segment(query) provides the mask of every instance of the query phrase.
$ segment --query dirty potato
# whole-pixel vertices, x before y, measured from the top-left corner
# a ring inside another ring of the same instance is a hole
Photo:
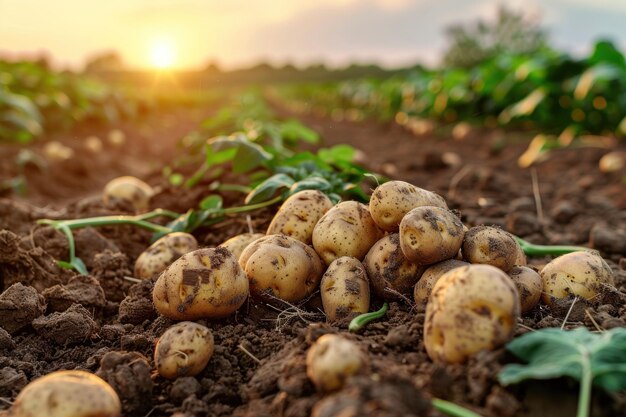
[[[451,270],[443,275],[436,283],[427,305],[424,330],[424,342],[428,355],[434,362],[461,363],[483,350],[492,350],[504,344],[512,338],[520,313],[519,294],[513,282],[501,269],[488,265],[471,265]]]
[[[214,348],[214,339],[211,331],[207,327],[193,322],[185,321],[176,324],[167,329],[159,339],[155,347],[154,356],[154,360],[158,373],[166,379],[174,379],[184,376],[194,376],[200,373],[206,366],[213,354]]]
[[[531,310],[540,301],[542,290],[542,282],[541,277],[538,272],[531,268],[524,266],[515,266],[509,271],[509,275],[518,289],[520,300],[521,312],[525,313]]]
[[[320,288],[322,302],[324,311],[328,320],[331,321],[345,317],[353,313],[365,313],[369,311],[370,293],[368,278],[364,266],[358,259],[350,257],[341,257],[332,262],[323,276],[321,281]]]
[[[154,191],[151,186],[135,177],[129,176],[122,176],[109,181],[104,188],[103,195],[103,199],[106,204],[113,203],[119,201],[124,201],[128,202],[134,207],[136,211],[146,211],[149,207],[149,202],[154,193]]]
[[[409,183],[402,181],[390,181],[376,187],[371,197],[369,206],[372,218],[381,229],[388,232],[397,232],[402,219],[409,211],[417,207],[426,206],[435,206],[443,208],[448,208],[444,199],[436,193],[417,187]]]
[[[167,235],[157,240],[136,259],[134,270],[134,277],[141,279],[149,279],[160,273],[182,255],[197,249],[198,244],[194,236],[188,233],[180,232],[176,232]]]
[[[99,377],[88,372],[77,370],[66,370],[54,372],[34,380],[25,387],[18,395],[11,409],[11,417],[117,417],[121,416],[121,403],[117,394],[112,387]]]
[[[159,313],[171,319],[178,320],[193,320],[201,318],[219,318],[227,316],[235,312],[243,303],[248,295],[249,285],[248,280],[233,254],[225,248],[203,248],[183,255],[162,272],[154,286],[153,295],[154,304]]]
[[[309,349],[306,357],[307,375],[319,391],[324,392],[334,391],[342,388],[348,378],[364,371],[367,366],[367,358],[356,343],[342,336],[335,334],[325,334],[318,339]]]
[[[245,249],[239,259],[239,263],[247,275],[250,283],[250,291],[252,295],[267,299],[274,297],[290,302],[298,302],[310,295],[317,289],[324,270],[323,262],[311,247],[298,240],[285,235],[269,235],[255,241]]]
[[[333,207],[333,203],[325,194],[318,190],[303,190],[292,195],[285,201],[274,217],[267,231],[267,235],[276,234],[283,234],[294,238],[301,241],[306,244],[311,245],[313,229],[321,217],[329,210]]]
[[[521,248],[511,234],[497,227],[481,225],[471,228],[465,235],[462,248],[462,252],[466,261],[475,264],[486,264],[494,266],[506,272],[510,271],[519,261]]]
[[[367,208],[364,204],[354,201],[346,201],[338,204],[329,210],[318,222],[313,231],[312,240],[314,249],[328,266],[336,259],[343,256],[350,256],[362,260],[372,245],[382,237],[383,233],[375,224]]]
[[[222,247],[228,249],[234,255],[236,259],[239,259],[245,248],[252,243],[267,235],[260,233],[244,233],[235,236],[223,242],[217,247]]]
[[[469,263],[454,259],[449,259],[430,266],[423,272],[418,282],[414,287],[414,299],[417,309],[423,311],[425,309],[432,290],[436,283],[442,275],[456,268],[457,268],[469,265]]]

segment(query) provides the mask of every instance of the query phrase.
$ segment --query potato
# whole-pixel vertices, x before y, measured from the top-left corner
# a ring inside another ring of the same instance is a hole
[[[614,285],[614,279],[611,269],[596,251],[578,251],[557,257],[546,265],[540,272],[543,285],[543,300],[547,305],[552,305],[555,298],[561,299],[571,296],[576,296],[591,300],[600,294],[605,287]]]
[[[501,269],[505,272],[510,271],[516,264],[519,260],[520,247],[511,234],[497,227],[481,225],[471,228],[465,235],[462,248],[463,255],[466,261],[475,264],[486,264],[494,266]]]
[[[538,272],[531,268],[524,266],[514,266],[509,273],[510,278],[512,279],[518,290],[520,300],[521,312],[525,313],[531,310],[540,301],[542,290],[542,282],[541,277]]]
[[[250,291],[252,295],[268,300],[274,297],[290,302],[298,302],[310,295],[317,289],[325,268],[322,261],[312,248],[298,240],[285,235],[269,235],[255,241],[244,250],[239,261],[250,282]]]
[[[432,265],[425,270],[424,271],[414,287],[414,300],[418,310],[423,310],[425,309],[432,290],[436,283],[442,275],[453,269],[469,265],[469,263],[454,259],[450,259]]]
[[[342,388],[348,378],[364,371],[367,365],[367,358],[357,344],[342,336],[335,334],[325,334],[318,339],[309,349],[306,357],[307,375],[319,391],[326,392],[337,390]]]
[[[134,270],[134,277],[141,279],[150,279],[164,270],[177,259],[184,254],[197,249],[198,244],[193,235],[181,232],[175,232],[162,237],[155,242],[138,257],[135,263]]]
[[[416,208],[407,213],[401,222],[399,232],[401,250],[409,261],[422,265],[428,265],[455,257],[461,247],[464,234],[463,225],[460,219],[451,211],[444,208],[432,206],[425,206]]]
[[[162,315],[175,320],[193,320],[201,318],[219,318],[227,316],[235,312],[244,302],[248,295],[249,287],[248,279],[232,253],[224,248],[203,248],[186,254],[182,256],[161,273],[155,284],[153,292],[153,301],[156,308]]]
[[[158,373],[165,378],[170,379],[174,379],[184,376],[194,376],[200,373],[206,366],[213,354],[214,350],[214,339],[211,331],[207,327],[193,322],[185,321],[176,324],[167,329],[159,339],[156,344],[154,355],[154,360]]]
[[[65,370],[54,372],[34,380],[27,385],[18,395],[12,407],[11,417],[121,417],[121,402],[113,388],[100,378],[88,372],[77,370]]]
[[[514,263],[515,266],[526,266],[527,264],[527,258],[525,253],[521,246],[517,243],[517,252],[516,257]]]
[[[375,222],[382,230],[390,232],[397,232],[402,219],[409,211],[417,207],[426,206],[435,206],[443,208],[448,208],[444,199],[436,193],[417,187],[409,183],[402,181],[390,181],[377,187],[374,191],[371,197],[369,206],[371,215]]]
[[[244,234],[237,235],[221,243],[218,247],[222,247],[228,249],[234,255],[236,259],[239,259],[244,249],[250,244],[267,235],[260,233],[242,233]]]
[[[332,262],[323,276],[320,285],[320,289],[323,308],[327,318],[330,321],[346,317],[352,313],[365,313],[369,311],[370,293],[369,281],[364,266],[358,259],[350,257],[341,257]]]
[[[104,188],[103,195],[103,199],[106,204],[113,203],[117,201],[127,201],[134,207],[136,211],[146,211],[149,207],[149,202],[154,193],[154,191],[151,186],[135,177],[129,176],[122,176],[109,181]]]
[[[371,289],[377,297],[388,301],[401,299],[403,295],[408,297],[424,270],[423,266],[411,262],[403,255],[400,245],[400,240],[398,232],[384,237],[374,244],[367,254],[364,260],[365,269],[370,280]]]
[[[274,217],[267,230],[267,235],[276,234],[283,234],[294,238],[310,245],[312,241],[312,236],[313,230],[318,221],[327,211],[333,207],[333,203],[325,194],[318,190],[303,190],[292,195],[285,201]]]
[[[318,222],[313,230],[312,241],[314,249],[328,266],[336,259],[343,256],[349,256],[362,260],[373,244],[383,236],[383,232],[377,227],[365,205],[355,201],[346,201],[338,204],[327,212]]]
[[[434,362],[461,363],[483,350],[492,350],[504,344],[512,338],[520,313],[519,294],[513,282],[501,269],[488,265],[471,265],[451,270],[443,275],[436,283],[427,305],[424,330],[424,342],[428,355]]]

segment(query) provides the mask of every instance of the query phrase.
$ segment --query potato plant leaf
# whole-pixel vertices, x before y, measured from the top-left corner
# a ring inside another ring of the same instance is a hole
[[[277,191],[286,188],[290,188],[295,182],[293,178],[283,173],[278,173],[268,178],[255,187],[247,196],[245,200],[245,204],[255,204],[270,199],[275,195]]]
[[[243,134],[237,134],[229,136],[223,136],[211,139],[208,144],[207,156],[213,154],[236,148],[236,153],[232,155],[233,171],[236,173],[244,173],[260,166],[267,161],[272,160],[272,155],[261,146],[252,142]],[[226,153],[227,157],[230,154]]]

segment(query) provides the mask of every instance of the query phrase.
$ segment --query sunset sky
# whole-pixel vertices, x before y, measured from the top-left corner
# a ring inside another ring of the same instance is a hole
[[[116,0],[96,1],[74,0],[0,0],[0,54],[13,56],[17,54],[47,52],[57,65],[81,69],[87,57],[108,50],[118,50],[128,67],[141,68],[153,67],[200,68],[213,59],[226,68],[248,65],[261,59],[268,59],[278,64],[289,62],[304,64],[323,61],[335,65],[342,65],[355,60],[381,63],[387,65],[402,65],[419,61],[436,64],[445,46],[444,29],[449,24],[494,16],[499,2],[492,0],[324,0]],[[506,3],[531,15],[540,16],[555,46],[577,53],[586,52],[594,38],[610,37],[626,50],[626,0],[513,0]]]

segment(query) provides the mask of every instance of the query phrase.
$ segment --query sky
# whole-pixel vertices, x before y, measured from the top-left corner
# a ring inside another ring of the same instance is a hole
[[[433,65],[438,63],[446,46],[444,31],[448,25],[465,22],[470,23],[478,18],[493,19],[500,3],[538,18],[548,30],[551,44],[578,55],[589,51],[593,40],[601,37],[613,39],[626,51],[626,0],[300,0],[0,0],[0,55],[12,57],[46,53],[57,66],[81,69],[86,59],[106,51],[117,50],[129,68],[148,68],[157,65],[191,69],[205,67],[209,61],[216,61],[223,68],[242,67],[265,59],[278,64],[292,63],[299,65],[324,62],[336,67],[353,62],[373,62],[388,66],[399,66],[421,62]]]

